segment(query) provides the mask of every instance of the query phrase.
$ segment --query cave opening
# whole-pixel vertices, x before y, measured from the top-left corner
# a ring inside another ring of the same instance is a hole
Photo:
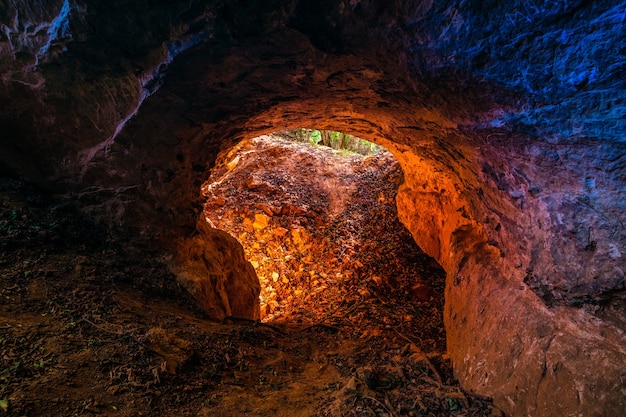
[[[439,264],[420,249],[409,232],[398,218],[395,198],[404,177],[400,164],[390,152],[381,146],[343,133],[310,129],[295,129],[270,134],[239,142],[236,146],[221,154],[202,189],[205,198],[204,215],[210,226],[227,232],[239,241],[261,284],[260,317],[263,322],[307,324],[345,330],[347,326],[360,337],[402,335],[426,352],[446,352],[443,316],[445,273]]]

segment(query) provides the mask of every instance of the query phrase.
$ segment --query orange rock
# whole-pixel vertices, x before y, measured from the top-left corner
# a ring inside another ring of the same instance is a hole
[[[364,289],[358,289],[359,294],[363,297],[366,298],[372,297],[371,296],[371,294],[368,290]]]
[[[430,299],[431,291],[431,289],[425,285],[421,283],[418,283],[411,286],[411,292],[416,298],[420,300],[425,300],[423,301]]]
[[[189,360],[193,353],[191,342],[187,341],[167,332],[161,328],[152,328],[144,335],[145,343],[149,349],[156,353],[164,359],[167,372],[171,374],[176,374],[177,369],[187,361]]]
[[[252,231],[254,230],[253,222],[250,219],[246,217],[244,217],[243,220],[243,225],[247,230]]]
[[[255,220],[253,224],[253,228],[257,230],[261,230],[266,228],[269,224],[269,217],[264,214],[256,214],[255,216]]]
[[[194,299],[197,305],[215,320],[221,320],[225,317],[231,315],[255,319],[259,317],[259,309],[258,298],[260,291],[260,284],[253,267],[245,258],[243,249],[238,241],[226,232],[216,229],[210,228],[206,222],[198,221],[197,226],[198,234],[187,240],[179,243],[179,259],[174,269],[179,283]],[[238,280],[232,280],[235,275]]]
[[[262,203],[258,203],[254,206],[258,209],[262,210],[266,215],[271,217],[275,214],[273,208],[270,206],[266,204]]]
[[[291,234],[292,240],[295,245],[299,245],[303,244],[305,240],[304,236],[306,235],[306,231],[302,228],[295,228],[297,229],[292,229]]]
[[[284,215],[301,216],[306,214],[306,211],[300,208],[289,203],[285,203],[282,207],[280,211],[280,214]]]
[[[264,184],[264,182],[253,176],[250,176],[245,182],[245,186],[249,189],[253,190],[258,188]]]
[[[282,227],[279,227],[274,229],[273,228],[272,232],[275,236],[280,237],[285,237],[288,231],[287,229]]]
[[[232,160],[233,161],[228,162],[226,166],[229,171],[235,168],[237,165],[240,159],[239,155]]]

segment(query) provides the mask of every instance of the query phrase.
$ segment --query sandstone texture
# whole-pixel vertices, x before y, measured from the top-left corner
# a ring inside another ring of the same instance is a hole
[[[202,309],[208,313],[213,319],[221,320],[229,316],[259,319],[259,301],[260,285],[252,265],[246,260],[240,243],[234,238],[224,231],[211,228],[203,219],[198,222],[198,234],[181,242],[178,246],[179,254],[175,269],[179,282],[194,298]]]
[[[205,309],[216,318],[236,313],[255,318],[259,308],[248,305],[257,290],[253,271],[232,239],[200,224],[203,198],[200,189],[217,157],[243,139],[290,128],[306,127],[344,131],[386,146],[400,162],[406,178],[397,199],[399,214],[419,245],[447,269],[445,317],[449,351],[459,380],[466,389],[494,397],[497,405],[513,416],[618,416],[626,407],[625,364],[626,142],[623,29],[626,5],[619,1],[584,2],[408,1],[351,0],[240,2],[232,0],[101,2],[91,0],[39,1],[0,0],[0,172],[21,177],[76,203],[84,213],[109,225],[112,234],[135,240],[151,254],[171,258],[172,268],[191,292],[204,292]]]

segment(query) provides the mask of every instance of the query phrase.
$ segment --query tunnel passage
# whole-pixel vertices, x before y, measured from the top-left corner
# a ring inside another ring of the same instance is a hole
[[[445,314],[448,344],[462,386],[490,396],[512,415],[616,415],[624,409],[624,256],[626,252],[624,179],[622,43],[623,2],[538,2],[537,6],[456,2],[454,6],[430,2],[338,1],[323,2],[330,7],[303,7],[304,2],[268,2],[249,6],[234,2],[178,7],[175,19],[158,4],[148,19],[142,2],[129,7],[80,7],[95,2],[50,2],[46,14],[11,12],[15,25],[5,21],[7,35],[2,40],[3,99],[12,104],[2,111],[2,124],[11,135],[1,139],[3,168],[71,196],[84,212],[157,246],[160,255],[172,260],[180,279],[197,275],[226,278],[207,310],[222,305],[241,288],[254,288],[254,274],[231,239],[195,222],[201,214],[200,188],[220,151],[244,139],[317,120],[343,130],[384,138],[404,169],[405,181],[398,194],[398,214],[421,247],[440,262],[447,272]],[[34,27],[57,28],[39,31],[34,42],[27,31]],[[73,9],[51,21],[63,4]],[[236,305],[236,311],[253,316],[255,312]],[[319,19],[324,25],[312,24],[307,16]]]
[[[446,271],[444,319],[447,337],[446,343],[458,378],[467,381],[477,390],[488,389],[501,405],[508,401],[501,396],[510,389],[517,392],[516,402],[535,401],[512,386],[518,378],[541,381],[544,364],[560,359],[544,353],[558,345],[552,344],[552,332],[559,330],[558,343],[579,343],[583,350],[568,353],[572,364],[585,359],[587,349],[597,348],[586,342],[580,344],[576,335],[563,326],[576,311],[569,309],[548,310],[532,289],[523,284],[526,273],[523,267],[530,261],[523,252],[530,246],[547,244],[536,237],[527,240],[528,230],[538,230],[536,218],[546,216],[542,202],[521,191],[538,176],[537,170],[546,169],[545,150],[531,142],[517,141],[518,151],[531,149],[538,163],[534,168],[523,159],[510,158],[507,165],[502,162],[503,151],[514,145],[489,131],[483,135],[448,135],[444,140],[432,133],[412,136],[416,141],[410,147],[401,143],[407,136],[403,130],[385,130],[385,110],[374,118],[382,131],[381,136],[375,135],[367,123],[356,119],[329,117],[334,121],[363,130],[368,138],[377,137],[396,157],[404,172],[404,182],[398,191],[397,202],[399,216],[421,248],[440,262]],[[314,102],[303,101],[273,108],[264,114],[271,123],[290,122],[295,107],[304,115],[307,108],[315,115]],[[598,381],[590,369],[584,366],[578,372],[585,381]],[[555,378],[554,383],[569,392],[576,386]],[[261,225],[264,219],[251,212],[246,218],[253,224],[258,220]],[[610,357],[615,339],[611,336],[604,351]],[[251,137],[270,132],[269,128],[246,133]],[[250,127],[264,125],[256,117],[246,124]],[[583,328],[594,325],[592,321],[577,322]],[[481,367],[475,368],[475,357],[482,357]],[[273,167],[273,156],[268,156],[264,163]],[[204,218],[198,230],[207,228]],[[249,183],[254,187],[255,182],[252,176]],[[540,325],[526,326],[529,321]],[[545,397],[545,405],[552,401]]]
[[[419,249],[410,234],[398,220],[395,199],[398,187],[404,181],[401,168],[391,153],[371,143],[360,141],[350,148],[366,154],[295,142],[293,132],[283,132],[279,135],[265,136],[242,142],[219,159],[202,191],[207,198],[204,214],[211,226],[227,231],[242,244],[247,258],[254,267],[261,284],[260,301],[260,318],[265,321],[351,326],[358,331],[383,334],[395,329],[413,338],[424,351],[445,352],[445,332],[443,328],[443,296],[445,274],[438,264]]]

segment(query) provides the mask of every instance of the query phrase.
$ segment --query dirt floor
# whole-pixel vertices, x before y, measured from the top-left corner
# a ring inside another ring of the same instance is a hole
[[[445,335],[442,324],[443,272],[432,260],[420,252],[396,218],[394,197],[403,175],[389,154],[365,157],[319,148],[303,147],[279,140],[260,139],[243,144],[224,157],[203,189],[207,196],[206,215],[216,226],[226,229],[241,241],[264,286],[261,301],[263,322],[233,318],[219,324],[209,320],[194,305],[162,263],[123,242],[111,240],[106,231],[82,219],[69,205],[49,199],[25,184],[8,178],[0,178],[0,416],[243,416],[502,416],[489,400],[463,391],[454,380],[445,350]]]

